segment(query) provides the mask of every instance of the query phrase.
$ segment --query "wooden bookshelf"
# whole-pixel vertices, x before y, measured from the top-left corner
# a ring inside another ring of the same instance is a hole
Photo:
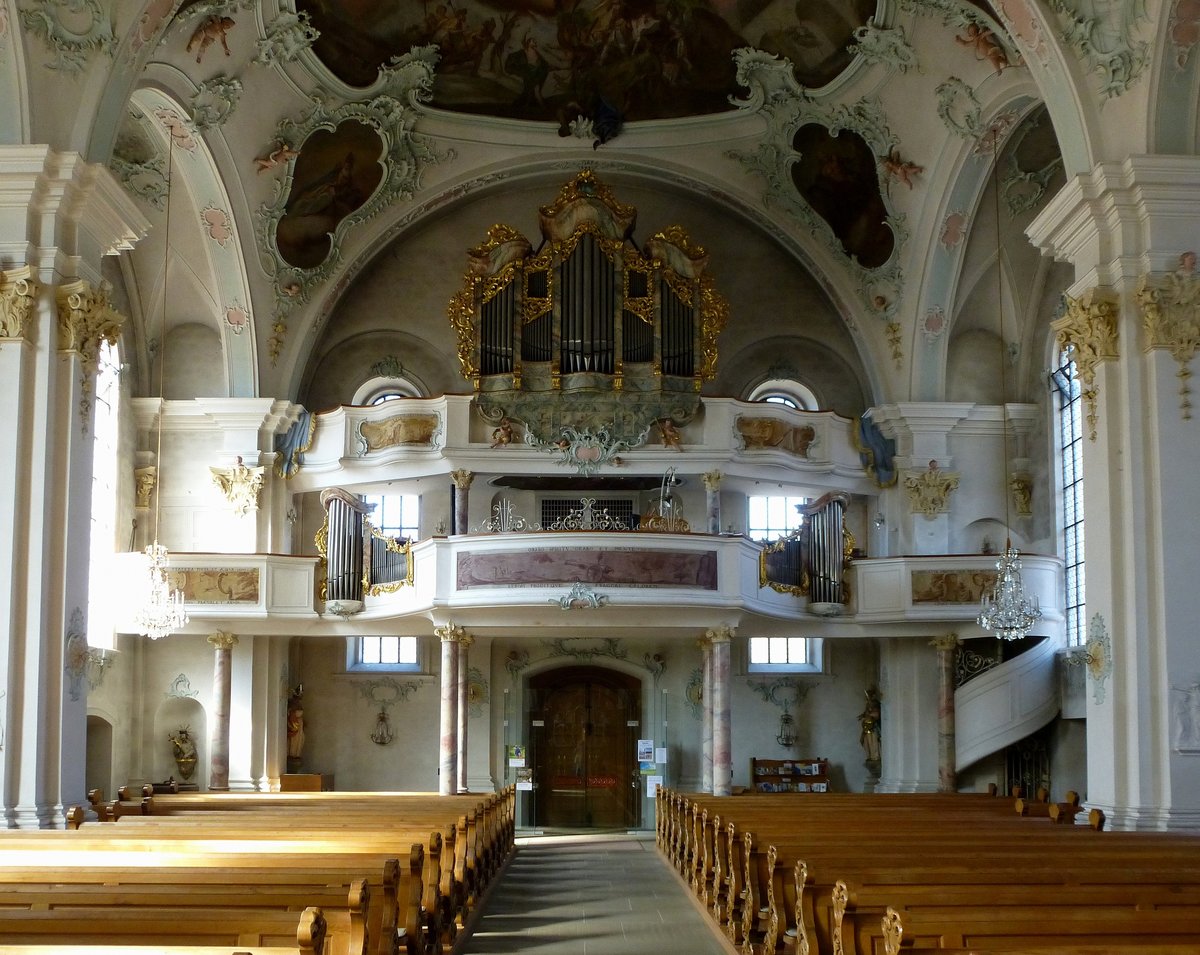
[[[829,792],[829,762],[822,758],[779,759],[751,758],[750,772],[753,790],[757,792]]]

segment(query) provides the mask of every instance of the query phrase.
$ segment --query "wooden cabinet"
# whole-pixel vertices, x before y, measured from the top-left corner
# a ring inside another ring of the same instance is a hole
[[[828,792],[829,764],[826,759],[774,759],[752,758],[750,770],[754,792]]]

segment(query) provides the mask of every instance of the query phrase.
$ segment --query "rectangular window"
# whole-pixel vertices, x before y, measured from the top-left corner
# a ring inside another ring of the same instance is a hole
[[[1061,502],[1066,601],[1065,611],[1068,645],[1079,646],[1086,643],[1084,553],[1084,520],[1081,411],[1082,401],[1075,363],[1066,351],[1062,356],[1060,367],[1051,373],[1051,378],[1058,396],[1058,418],[1060,451],[1058,488]]]
[[[822,671],[821,647],[823,640],[799,637],[750,637],[748,641],[747,672],[798,672],[817,673]]]
[[[357,638],[357,653],[352,663],[352,669],[375,669],[414,670],[418,669],[418,638],[414,636],[365,636]]]
[[[801,527],[804,520],[796,507],[808,504],[809,499],[805,497],[781,495],[777,496],[752,496],[748,498],[748,535],[751,539],[759,541],[769,541],[784,537]]]
[[[418,540],[420,533],[420,496],[413,494],[395,494],[393,495],[363,495],[364,504],[375,506],[369,518],[371,524],[387,536]]]

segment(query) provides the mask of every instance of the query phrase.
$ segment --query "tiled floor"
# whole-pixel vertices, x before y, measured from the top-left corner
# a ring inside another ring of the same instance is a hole
[[[518,848],[507,869],[491,891],[470,937],[454,948],[459,955],[499,955],[503,953],[536,952],[557,955],[727,955],[731,950],[689,897],[684,887],[656,850],[652,834],[611,836],[570,836],[518,839]]]

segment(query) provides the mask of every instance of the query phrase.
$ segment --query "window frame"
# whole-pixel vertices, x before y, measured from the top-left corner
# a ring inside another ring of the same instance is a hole
[[[1057,367],[1050,372],[1050,383],[1057,400],[1054,406],[1054,419],[1056,443],[1055,482],[1058,504],[1056,535],[1060,535],[1064,568],[1064,623],[1068,646],[1083,646],[1087,641],[1086,604],[1086,576],[1084,562],[1085,527],[1084,522],[1084,497],[1082,389],[1079,384],[1077,370],[1071,351],[1067,349],[1059,354]]]
[[[770,674],[823,674],[825,670],[824,638],[791,635],[782,637],[776,636],[747,636],[744,644],[745,662],[745,673],[765,675]],[[752,641],[763,639],[771,641],[782,640],[796,640],[804,643],[806,660],[802,662],[754,662],[752,658]]]
[[[347,650],[346,671],[352,673],[395,673],[424,674],[428,672],[428,662],[424,658],[425,648],[421,637],[409,634],[368,634],[347,638]],[[412,641],[412,662],[367,662],[363,660],[364,640],[394,640],[401,641]]]

